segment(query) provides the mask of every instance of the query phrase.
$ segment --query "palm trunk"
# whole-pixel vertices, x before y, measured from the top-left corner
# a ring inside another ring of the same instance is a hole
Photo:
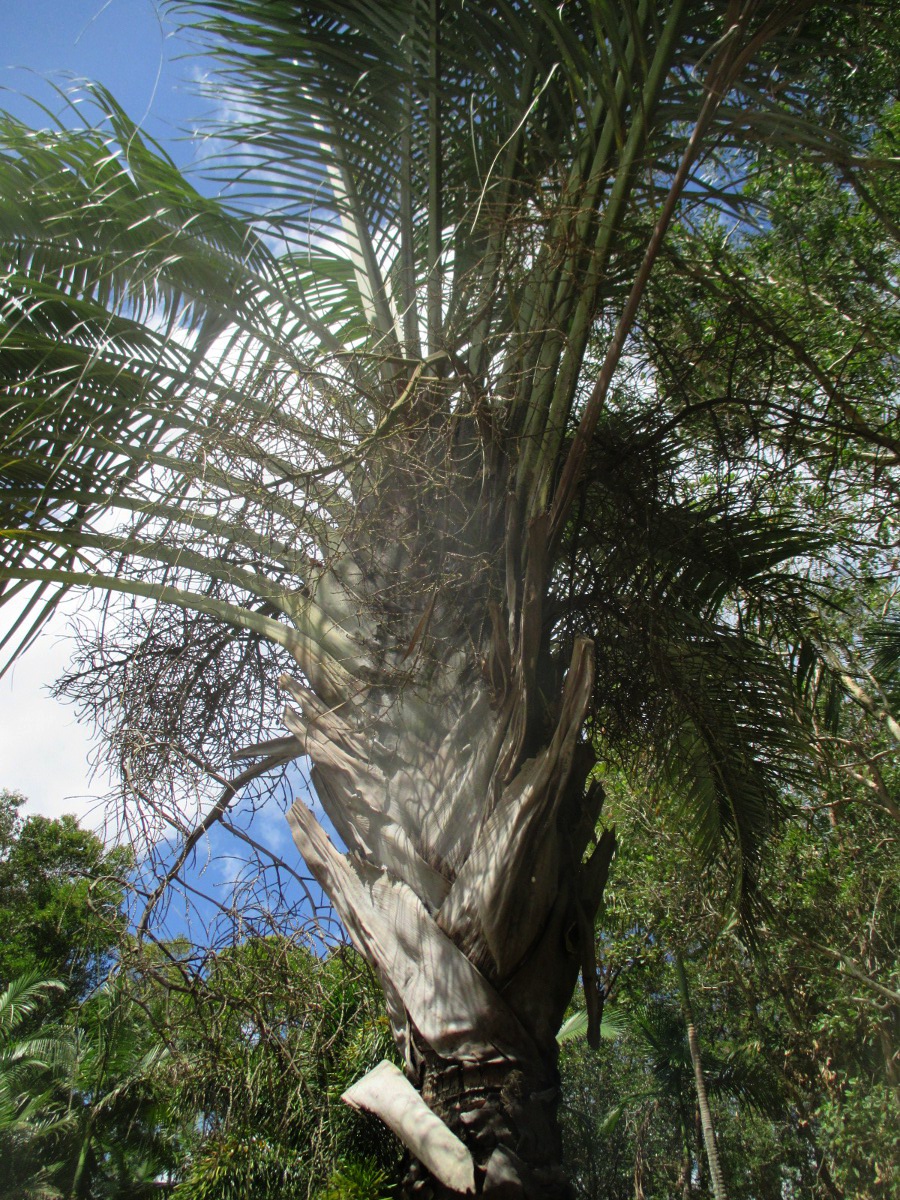
[[[89,1166],[91,1155],[94,1119],[94,1115],[92,1111],[86,1119],[79,1146],[79,1152],[71,1184],[70,1193],[71,1200],[83,1200],[87,1195],[87,1189],[90,1185],[89,1172]]]
[[[642,1118],[636,1130],[635,1139],[634,1168],[633,1173],[634,1195],[633,1200],[646,1200],[645,1186],[647,1167],[645,1148],[646,1137],[650,1121],[650,1112],[647,1112]]]
[[[355,676],[300,660],[307,681],[282,680],[300,707],[286,712],[285,721],[313,762],[312,776],[321,804],[348,851],[336,849],[310,809],[299,800],[288,814],[295,841],[356,945],[380,976],[403,1071],[383,1064],[347,1091],[347,1102],[380,1116],[407,1146],[414,1160],[405,1185],[407,1197],[447,1197],[462,1194],[552,1200],[570,1195],[561,1165],[556,1032],[582,969],[585,924],[593,922],[616,841],[607,831],[584,862],[602,801],[602,789],[585,785],[595,759],[580,731],[593,687],[593,643],[576,639],[564,685],[546,660],[541,606],[546,588],[546,519],[534,525],[521,549],[525,567],[507,587],[507,613],[471,586],[455,605],[429,580],[399,615],[376,603],[358,605],[354,616],[372,665],[354,668]],[[377,598],[392,587],[386,548],[376,570],[348,569],[322,577],[315,602],[336,612],[348,590]],[[407,519],[420,521],[422,513],[410,503]]]
[[[507,1060],[486,1066],[443,1060],[426,1061],[421,1094],[423,1100],[468,1149],[474,1163],[473,1182],[486,1195],[510,1195],[563,1200],[572,1194],[561,1169],[561,1136],[557,1121],[559,1076],[549,1063],[517,1065]],[[436,1180],[418,1159],[413,1161],[404,1182],[404,1196],[446,1200],[460,1193]]]
[[[683,1011],[687,1029],[688,1042],[694,1075],[697,1098],[704,1144],[708,1161],[713,1192],[716,1200],[728,1200],[715,1138],[714,1129],[703,1072],[698,1036],[693,1017],[687,980],[681,955],[675,952],[675,966]]]

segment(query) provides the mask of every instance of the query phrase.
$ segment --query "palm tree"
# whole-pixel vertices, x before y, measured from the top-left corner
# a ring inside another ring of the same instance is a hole
[[[241,786],[307,754],[317,794],[346,854],[302,801],[289,814],[297,847],[382,983],[404,1072],[382,1065],[348,1091],[347,1101],[381,1115],[413,1151],[410,1195],[562,1196],[555,1033],[580,973],[593,997],[593,920],[614,851],[614,833],[594,834],[602,802],[597,755],[667,773],[693,814],[701,852],[728,857],[741,911],[753,908],[753,869],[785,779],[798,777],[804,742],[795,689],[781,652],[809,615],[802,586],[815,541],[791,525],[790,505],[741,468],[737,447],[758,440],[757,465],[799,453],[785,430],[840,430],[857,445],[885,442],[864,404],[848,415],[841,368],[783,337],[790,372],[723,394],[701,364],[690,400],[664,382],[665,331],[641,305],[665,270],[692,287],[707,275],[716,230],[750,235],[758,198],[742,196],[743,181],[785,147],[865,181],[861,124],[832,85],[852,58],[864,74],[890,28],[890,6],[754,0],[403,2],[211,0],[182,6],[217,58],[226,205],[201,196],[102,90],[97,126],[35,132],[6,117],[0,207],[5,235],[0,366],[4,374],[1,599],[21,605],[6,647],[26,646],[66,591],[92,587],[141,600],[121,663],[102,661],[92,700],[115,700],[154,724],[120,751],[133,793],[145,795],[177,760],[216,771],[224,790],[203,825],[220,818]],[[279,669],[289,736],[272,737],[262,715]],[[222,774],[230,752],[249,762],[237,777]],[[707,469],[734,450],[734,472]],[[175,871],[200,832],[187,830]]]
[[[783,1119],[784,1105],[783,1084],[757,1060],[757,1048],[752,1045],[731,1046],[724,1055],[710,1047],[699,1062],[696,1027],[686,1019],[680,978],[678,1006],[670,996],[656,995],[646,1003],[631,1008],[620,1003],[612,1007],[602,1026],[603,1037],[625,1040],[637,1053],[643,1076],[637,1089],[620,1093],[614,1106],[589,1125],[588,1137],[596,1141],[598,1135],[616,1128],[630,1109],[638,1125],[634,1137],[634,1175],[636,1196],[643,1194],[648,1163],[644,1145],[652,1116],[659,1113],[661,1127],[671,1126],[677,1133],[680,1161],[678,1184],[681,1195],[688,1197],[694,1192],[692,1183],[698,1163],[701,1136],[709,1167],[710,1190],[715,1197],[727,1194],[712,1125],[709,1097],[711,1093],[734,1109],[762,1114],[775,1121]],[[558,1037],[560,1044],[580,1038],[587,1030],[587,1013],[581,1009],[562,1025]]]
[[[61,1081],[68,1093],[66,1110],[71,1132],[66,1144],[67,1156],[59,1176],[66,1180],[66,1200],[84,1200],[103,1191],[116,1196],[157,1195],[160,1189],[156,1181],[173,1163],[181,1129],[166,1105],[161,1077],[169,1052],[145,1011],[132,1001],[121,976],[111,980],[80,1006],[77,1016],[67,1031],[70,1052],[68,1070]]]
[[[0,1149],[4,1166],[0,1187],[0,1196],[7,1198],[54,1198],[59,1195],[52,1183],[54,1167],[51,1160],[58,1149],[58,1139],[66,1124],[64,1111],[60,1109],[53,1087],[59,1066],[67,1060],[67,1046],[58,1028],[28,1030],[49,992],[64,988],[61,983],[32,972],[12,980],[0,996]]]
[[[681,953],[676,950],[674,954],[674,964],[682,1013],[684,1019],[691,1064],[693,1070],[697,1104],[705,1149],[709,1166],[713,1194],[716,1200],[726,1200],[727,1192],[717,1145],[697,1030],[684,963]]]
[[[48,992],[65,990],[62,984],[33,972],[13,980],[0,996],[0,1145],[4,1157],[0,1196],[41,1200],[75,1200],[96,1194],[98,1185],[111,1195],[156,1195],[160,1189],[155,1180],[173,1157],[172,1147],[181,1131],[150,1082],[166,1059],[166,1048],[147,1024],[146,1014],[128,999],[119,979],[104,987],[80,1005],[76,1019],[28,1030],[38,1017]]]

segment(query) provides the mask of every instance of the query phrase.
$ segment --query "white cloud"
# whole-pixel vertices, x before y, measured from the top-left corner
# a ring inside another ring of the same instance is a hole
[[[77,721],[72,707],[50,697],[48,688],[67,668],[72,644],[65,634],[68,618],[62,613],[51,620],[33,646],[0,681],[0,788],[21,792],[29,800],[24,815],[37,814],[55,817],[72,812],[87,827],[98,828],[103,816],[100,799],[109,789],[109,779],[101,773],[91,780],[90,754],[93,746],[91,729]]]

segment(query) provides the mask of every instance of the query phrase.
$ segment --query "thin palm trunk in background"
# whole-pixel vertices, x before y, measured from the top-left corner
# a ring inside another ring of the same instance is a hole
[[[713,1193],[716,1200],[728,1200],[715,1134],[704,1074],[696,1025],[694,1019],[687,979],[681,954],[675,951],[674,962],[693,1071],[704,1146],[709,1166]]]

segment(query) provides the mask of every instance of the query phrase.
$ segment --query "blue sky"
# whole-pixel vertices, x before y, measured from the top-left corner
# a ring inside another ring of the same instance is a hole
[[[209,104],[190,92],[200,66],[188,35],[179,33],[172,17],[164,14],[154,0],[1,0],[0,5],[0,57],[3,108],[34,124],[41,119],[25,97],[34,96],[56,111],[62,103],[50,84],[68,88],[78,79],[96,80],[109,89],[124,108],[183,165],[190,161],[193,151],[180,139],[183,128],[200,121]]]
[[[210,103],[190,93],[203,64],[191,51],[190,37],[178,34],[172,18],[163,15],[155,0],[0,0],[0,107],[31,124],[45,124],[46,118],[27,97],[37,99],[55,113],[66,106],[54,87],[77,91],[77,80],[94,79],[109,89],[130,115],[183,166],[190,165],[194,152],[181,131],[201,120]],[[59,618],[25,657],[0,683],[0,786],[23,792],[29,800],[28,811],[54,816],[72,811],[89,825],[98,824],[96,797],[107,789],[103,776],[91,781],[89,758],[91,743],[88,731],[77,724],[72,710],[51,699],[43,689],[63,671],[69,659],[65,633],[68,618]]]
[[[46,117],[27,97],[35,98],[53,112],[64,112],[66,104],[53,85],[77,97],[79,80],[98,81],[111,92],[128,114],[184,168],[195,162],[195,151],[184,135],[192,126],[201,129],[211,102],[197,95],[196,86],[205,68],[188,34],[178,32],[173,19],[162,14],[154,0],[0,0],[0,107],[32,125],[46,124]],[[72,601],[0,685],[0,787],[20,791],[29,799],[23,815],[39,812],[52,817],[71,811],[88,827],[99,827],[103,817],[96,798],[107,790],[108,781],[102,774],[90,780],[90,730],[77,724],[72,709],[52,699],[45,690],[66,668],[71,648],[65,633],[72,618],[90,619],[91,596]],[[246,865],[245,845],[217,827],[198,846],[184,872],[190,886],[227,905],[233,893],[240,897],[255,878],[254,867]],[[233,821],[303,872],[282,812],[293,796],[311,794],[305,772],[293,771],[286,789],[254,815],[248,798],[234,805]],[[195,891],[171,896],[166,932],[202,938],[215,919],[215,906]],[[281,890],[282,902],[309,913],[301,888],[284,873],[267,881]],[[321,892],[313,887],[314,900],[321,903]],[[77,114],[70,112],[65,121],[75,123]],[[262,918],[258,930],[268,931]]]

